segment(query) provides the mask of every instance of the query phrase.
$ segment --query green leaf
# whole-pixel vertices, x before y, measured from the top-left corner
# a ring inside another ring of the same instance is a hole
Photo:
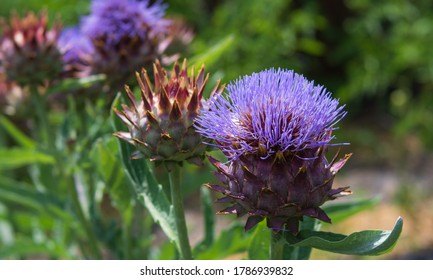
[[[248,255],[249,259],[254,260],[269,260],[270,258],[271,230],[267,228],[266,221],[263,221],[257,225],[252,238],[250,245],[248,249]],[[283,259],[299,259],[304,260],[308,259],[311,253],[312,247],[307,247],[301,246],[297,247],[287,246],[287,244],[283,250]],[[302,230],[307,231],[315,231],[319,230],[321,225],[317,219],[310,218],[305,216],[303,221],[300,225]]]
[[[99,75],[94,75],[86,77],[80,78],[70,78],[64,79],[59,83],[51,86],[47,93],[47,95],[48,95],[61,92],[69,92],[78,89],[82,89],[87,88],[93,85],[98,82],[103,81],[106,79],[105,75],[103,74],[97,74]]]
[[[199,253],[195,255],[195,258],[201,260],[219,260],[224,259],[231,256],[235,254],[243,254],[248,248],[251,242],[252,234],[245,232],[243,225],[235,223],[221,231],[220,234],[213,244],[205,251]]]
[[[49,216],[61,219],[69,223],[73,223],[74,219],[68,212],[62,209],[61,202],[56,199],[57,198],[46,193],[42,193],[35,190],[30,186],[26,185],[25,183],[19,182],[9,178],[0,176],[0,202],[11,203],[22,206],[30,210],[35,211],[35,215],[42,213],[49,215]]]
[[[158,250],[154,256],[152,256],[152,259],[165,260],[171,260],[176,259],[177,251],[176,247],[173,243],[169,242],[166,242],[159,246],[158,245]]]
[[[204,53],[199,54],[193,57],[189,60],[190,64],[193,64],[195,69],[200,69],[201,65],[204,64],[208,67],[216,62],[226,50],[230,47],[231,47],[235,40],[235,36],[233,34],[229,34],[218,42],[212,47],[210,48]]]
[[[201,191],[202,207],[203,211],[202,212],[204,216],[204,237],[202,241],[196,246],[196,251],[202,251],[211,246],[214,241],[215,229],[215,215],[213,207],[212,197],[209,188],[201,188],[200,191]]]
[[[250,260],[270,260],[270,250],[271,234],[271,230],[267,229],[265,222],[262,222],[257,225],[252,238],[250,245],[248,249],[248,256]]]
[[[153,175],[151,168],[145,160],[132,160],[131,156],[135,149],[132,145],[122,140],[118,140],[121,153],[122,163],[126,170],[128,176],[137,194],[139,200],[148,210],[154,219],[160,226],[169,239],[177,244],[179,244],[178,236],[172,208],[172,206],[164,192],[161,185],[158,184]],[[115,131],[125,131],[125,128],[121,120],[112,112],[111,117],[112,123]],[[118,108],[120,104],[120,96],[119,94],[113,103],[113,108]]]
[[[21,167],[27,165],[36,163],[45,164],[54,164],[55,160],[52,156],[32,149],[10,148],[2,148],[0,151],[0,158],[2,159],[0,162],[0,169],[8,169]]]
[[[301,231],[297,237],[292,236],[293,240],[289,240],[290,246],[307,246],[326,251],[343,254],[356,255],[379,255],[384,254],[392,250],[396,243],[402,231],[403,219],[399,216],[393,229],[388,231],[384,230],[367,230],[353,233],[348,236],[344,235],[327,232],[307,231]]]
[[[378,205],[381,200],[380,196],[375,198],[349,201],[345,202],[341,202],[333,204],[329,204],[322,207],[323,209],[331,219],[333,224],[334,223],[340,222],[356,214],[365,210],[371,209],[377,205]]]
[[[69,259],[73,257],[59,246],[57,246],[52,242],[45,243],[41,244],[41,243],[37,244],[30,240],[24,239],[26,240],[21,240],[7,246],[0,247],[0,259],[10,258],[15,259],[22,257],[27,257],[33,255],[39,255],[43,254],[50,258]]]
[[[18,144],[25,148],[29,148],[30,149],[35,147],[36,146],[36,142],[32,139],[26,135],[10,121],[5,117],[4,116],[0,116],[0,124]]]
[[[308,217],[304,217],[303,220],[300,225],[301,229],[302,230],[319,231],[321,227],[321,224],[317,219]],[[296,254],[296,259],[301,260],[308,260],[310,257],[312,249],[312,247],[307,247],[303,246],[305,247],[297,247],[298,250],[292,253]]]
[[[109,138],[104,137],[97,140],[94,144],[90,153],[90,157],[93,161],[100,178],[104,182],[109,193],[115,205],[122,211],[127,211],[131,204],[132,193],[127,185],[127,181],[124,170],[122,168],[121,163],[115,155],[118,153],[118,143],[114,137],[110,136]]]

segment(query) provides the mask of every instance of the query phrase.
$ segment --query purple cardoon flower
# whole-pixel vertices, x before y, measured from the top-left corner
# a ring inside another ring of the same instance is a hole
[[[82,26],[83,33],[93,40],[98,40],[103,39],[105,44],[104,47],[108,49],[117,48],[120,42],[126,38],[146,40],[159,34],[166,32],[168,21],[163,19],[165,12],[165,6],[158,2],[151,5],[148,0],[144,1],[130,0],[93,0],[91,7],[91,14],[84,19]]]
[[[88,37],[84,36],[78,27],[71,27],[63,30],[58,40],[58,45],[60,50],[63,55],[63,61],[65,66],[66,76],[73,76],[82,77],[88,75],[90,70],[89,68],[89,64],[94,51],[94,48],[92,43]]]
[[[223,184],[219,185],[209,185],[210,188],[227,196],[220,201],[233,203],[230,207],[219,213],[235,213],[240,215],[249,214],[246,226],[247,231],[266,217],[269,228],[277,230],[286,227],[293,233],[297,234],[299,222],[304,215],[330,222],[329,218],[320,207],[325,201],[350,193],[349,188],[332,189],[333,178],[346,162],[350,155],[335,163],[335,158],[330,164],[325,157],[327,147],[333,138],[332,134],[335,124],[347,113],[323,86],[318,86],[292,71],[270,69],[242,78],[227,86],[228,96],[220,95],[212,96],[209,102],[209,110],[204,112],[196,119],[198,132],[210,140],[229,158],[228,164],[223,164],[210,157],[210,162],[219,170],[216,174]]]
[[[159,46],[168,31],[168,26],[170,22],[163,18],[165,11],[165,6],[158,1],[152,4],[147,0],[143,1],[131,0],[93,0],[91,7],[91,14],[83,19],[81,23],[81,30],[84,35],[88,37],[93,44],[95,49],[92,59],[91,67],[94,74],[102,73],[106,75],[109,82],[115,87],[119,87],[128,82],[128,78],[142,67],[150,66],[153,61],[159,56]]]

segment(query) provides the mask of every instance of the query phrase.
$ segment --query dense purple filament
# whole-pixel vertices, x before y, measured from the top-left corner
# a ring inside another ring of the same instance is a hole
[[[264,159],[278,152],[296,152],[306,149],[311,149],[326,145],[332,140],[331,134],[335,124],[345,116],[344,106],[339,106],[339,101],[332,98],[330,93],[322,86],[316,86],[301,75],[288,70],[270,69],[239,79],[227,86],[227,95],[212,96],[209,102],[209,110],[203,112],[197,119],[197,130],[205,137],[214,140],[217,146],[232,160],[246,153],[259,153]]]

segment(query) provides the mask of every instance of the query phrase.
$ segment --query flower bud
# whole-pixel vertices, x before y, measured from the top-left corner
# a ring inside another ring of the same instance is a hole
[[[130,107],[123,105],[123,111],[114,110],[128,127],[129,132],[117,132],[116,136],[136,146],[138,150],[134,155],[135,158],[143,156],[157,162],[175,162],[180,163],[186,160],[200,164],[207,146],[203,143],[203,137],[193,128],[194,120],[204,105],[202,99],[209,75],[205,76],[204,65],[195,78],[194,69],[190,69],[192,74],[188,75],[187,63],[185,59],[181,69],[177,61],[169,75],[157,60],[154,66],[154,86],[152,86],[147,71],[143,69],[141,73],[136,73],[137,79],[140,89],[140,98],[137,100],[134,94],[127,85],[125,89],[130,103]],[[223,90],[218,81],[211,94],[219,93]]]
[[[57,41],[61,26],[57,23],[52,29],[48,29],[48,19],[47,15],[44,11],[38,16],[30,12],[25,17],[21,18],[14,14],[11,19],[9,24],[3,23],[3,28],[4,32],[0,42],[0,64],[5,73],[7,81],[14,81],[21,86],[38,86],[59,77],[62,71],[62,56],[57,46]]]

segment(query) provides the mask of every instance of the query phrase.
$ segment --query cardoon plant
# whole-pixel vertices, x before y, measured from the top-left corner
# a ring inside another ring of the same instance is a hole
[[[336,124],[345,116],[344,106],[340,105],[323,86],[318,86],[292,71],[271,69],[243,77],[227,86],[227,95],[219,94],[211,96],[208,110],[204,110],[196,120],[198,132],[208,139],[211,145],[218,147],[229,160],[226,164],[209,157],[210,162],[217,168],[215,174],[222,184],[208,184],[209,188],[224,195],[219,201],[232,204],[218,213],[227,214],[233,213],[241,216],[248,215],[245,228],[249,230],[266,218],[266,225],[272,231],[271,258],[283,258],[283,250],[289,235],[293,243],[299,236],[300,223],[307,217],[330,223],[331,219],[321,207],[325,202],[351,193],[348,187],[332,188],[334,177],[352,155],[348,155],[337,161],[337,154],[330,163],[325,156],[328,148],[334,138],[332,134]]]
[[[323,87],[317,86],[292,71],[275,70],[271,69],[260,73],[245,77],[228,86],[229,99],[221,94],[211,101],[209,110],[204,112],[198,119],[198,131],[207,138],[212,139],[229,159],[229,166],[225,165],[210,157],[210,161],[218,169],[218,176],[226,186],[216,185],[209,185],[210,188],[226,195],[222,200],[235,204],[219,213],[235,213],[240,216],[249,215],[245,228],[249,230],[266,217],[268,226],[276,231],[286,228],[296,235],[303,216],[309,216],[330,223],[330,219],[320,207],[326,201],[350,193],[347,187],[332,190],[333,177],[349,158],[349,154],[341,161],[328,163],[325,157],[326,149],[333,137],[332,132],[334,126],[345,114],[342,107]]]
[[[0,66],[4,72],[8,83],[12,83],[24,88],[29,89],[34,109],[35,114],[34,118],[41,129],[40,140],[48,146],[52,146],[53,138],[50,131],[46,114],[46,102],[44,94],[47,85],[60,78],[63,68],[62,55],[58,45],[58,38],[60,34],[61,26],[57,21],[51,29],[48,25],[48,17],[46,12],[42,12],[38,15],[32,12],[28,12],[23,18],[13,13],[9,24],[3,21],[3,33],[0,39]]]
[[[57,43],[61,28],[58,22],[51,30],[48,26],[48,17],[46,12],[42,12],[38,15],[30,12],[22,18],[15,14],[11,18],[10,23],[3,22],[3,33],[0,42],[0,64],[6,75],[6,79],[17,83],[21,86],[35,86],[42,85],[59,77],[62,70],[62,55],[58,48]]]
[[[163,68],[157,60],[154,65],[154,86],[152,86],[147,71],[143,69],[141,73],[136,73],[137,80],[141,93],[138,101],[128,85],[124,87],[131,106],[124,106],[122,111],[115,110],[117,114],[129,128],[129,132],[117,132],[116,136],[134,145],[138,149],[133,157],[138,158],[144,157],[159,163],[174,163],[178,164],[187,161],[200,164],[207,146],[203,142],[204,138],[193,128],[194,120],[203,107],[202,96],[210,75],[205,75],[203,66],[195,78],[193,68],[189,76],[186,61],[183,61],[182,69],[176,61],[170,74]],[[221,92],[223,88],[219,86],[219,81],[213,90],[213,94]]]
[[[181,68],[176,61],[170,74],[164,69],[158,60],[154,63],[154,70],[153,86],[147,72],[144,68],[141,73],[136,73],[140,94],[138,100],[132,90],[128,86],[124,86],[131,106],[122,105],[122,111],[114,109],[116,113],[128,128],[129,132],[116,132],[115,136],[135,146],[136,150],[132,155],[132,159],[144,158],[165,166],[169,176],[170,191],[174,214],[174,219],[179,236],[178,250],[182,259],[192,259],[184,215],[182,196],[180,188],[180,166],[185,160],[200,165],[207,146],[203,143],[204,139],[194,128],[194,121],[204,106],[202,99],[209,75],[205,75],[204,65],[195,77],[193,66],[188,74],[187,63],[185,59]],[[218,82],[213,89],[212,95],[221,93],[223,89]]]
[[[147,0],[143,1],[133,0],[93,0],[91,7],[91,14],[83,19],[81,23],[81,32],[90,39],[94,46],[94,50],[91,54],[91,66],[93,74],[97,74],[102,73],[107,75],[107,79],[113,87],[125,84],[130,76],[142,66],[150,66],[152,62],[158,57],[159,51],[159,45],[168,30],[167,27],[169,22],[163,18],[165,11],[165,6],[158,1],[152,4]]]

